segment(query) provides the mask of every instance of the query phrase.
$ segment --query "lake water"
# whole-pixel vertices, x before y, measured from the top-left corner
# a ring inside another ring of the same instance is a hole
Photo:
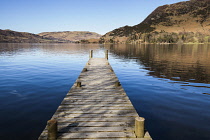
[[[51,118],[57,108],[79,75],[89,58],[89,50],[94,50],[94,57],[104,57],[104,50],[109,49],[109,61],[126,92],[140,116],[146,117],[146,127],[150,133],[154,140],[210,140],[210,45],[184,45],[180,46],[176,45],[100,45],[96,44],[92,45],[72,44],[0,44],[0,135],[0,139],[5,140],[36,140],[46,125],[47,120]]]

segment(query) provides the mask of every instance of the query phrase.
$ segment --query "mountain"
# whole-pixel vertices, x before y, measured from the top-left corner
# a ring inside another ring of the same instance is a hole
[[[98,39],[102,36],[101,35],[93,32],[83,31],[65,31],[63,32],[44,32],[37,35],[39,35],[43,37],[52,38],[60,39],[74,42],[82,40],[94,39]]]
[[[152,43],[180,43],[178,42],[185,43],[199,43],[210,42],[210,0],[189,0],[191,1],[186,1],[168,5],[161,6],[155,9],[144,21],[137,25],[133,26],[126,26],[119,28],[107,33],[101,37],[100,42],[103,43],[147,43],[145,42]]]
[[[0,42],[3,43],[57,43],[68,42],[65,40],[60,40],[53,38],[49,38],[40,36],[35,34],[24,32],[18,32],[10,30],[1,30],[0,28]]]
[[[39,34],[35,34],[24,32],[18,32],[10,30],[1,30],[0,28],[0,42],[9,43],[65,43],[76,42],[76,41],[80,43],[94,43],[98,42],[101,35],[93,32],[81,31],[76,31],[70,32],[72,31],[56,32],[44,32]]]

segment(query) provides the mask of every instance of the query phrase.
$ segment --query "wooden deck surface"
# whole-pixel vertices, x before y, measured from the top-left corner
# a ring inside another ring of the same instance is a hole
[[[52,118],[57,120],[58,124],[58,135],[57,139],[61,140],[74,139],[89,139],[100,140],[104,139],[127,140],[151,140],[151,139],[148,133],[145,134],[145,138],[136,138],[134,130],[135,117],[139,117],[137,113],[129,99],[121,85],[116,88],[115,83],[119,81],[109,64],[108,59],[102,58],[91,58],[86,65],[87,71],[82,71],[80,75],[77,80],[68,93],[55,113]],[[47,140],[47,130],[46,127],[40,136],[39,140]],[[81,82],[81,87],[76,87],[76,82]]]

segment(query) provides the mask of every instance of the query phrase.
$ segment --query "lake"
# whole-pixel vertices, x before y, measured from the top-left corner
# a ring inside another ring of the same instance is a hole
[[[146,121],[146,127],[154,140],[210,140],[210,45],[143,45],[112,45],[86,44],[14,44],[10,43],[6,44],[2,43],[0,45],[0,128],[0,138],[4,140],[36,140],[46,125],[46,121],[50,119],[73,84],[79,75],[89,58],[89,51],[94,50],[93,57],[104,57],[104,50],[109,50],[109,61],[131,101],[140,116],[145,117]]]

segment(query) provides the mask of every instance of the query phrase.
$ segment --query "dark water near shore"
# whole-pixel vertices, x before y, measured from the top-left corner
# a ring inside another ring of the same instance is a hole
[[[104,49],[110,50],[109,55],[109,60],[113,68],[126,92],[140,116],[146,117],[146,126],[154,140],[210,140],[210,45],[185,45],[181,46],[173,45],[101,45],[63,44],[0,44],[0,135],[0,139],[5,140],[36,140],[46,125],[46,121],[50,119],[70,88],[77,78],[89,58],[89,50],[94,50],[94,57],[104,57]]]

